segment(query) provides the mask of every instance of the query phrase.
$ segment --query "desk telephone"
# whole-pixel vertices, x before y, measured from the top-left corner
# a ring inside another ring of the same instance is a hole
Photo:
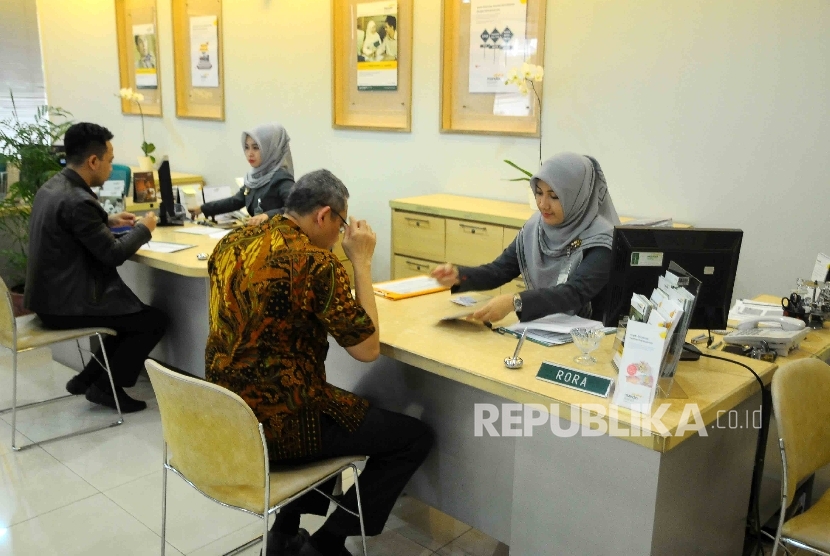
[[[781,356],[785,356],[793,349],[797,348],[800,342],[806,337],[810,330],[806,326],[804,322],[798,319],[787,317],[759,317],[742,322],[738,325],[736,330],[724,336],[723,341],[728,344],[739,345],[746,345],[754,347],[762,347],[762,342],[766,343],[769,348],[773,349]],[[758,327],[763,323],[771,326]]]

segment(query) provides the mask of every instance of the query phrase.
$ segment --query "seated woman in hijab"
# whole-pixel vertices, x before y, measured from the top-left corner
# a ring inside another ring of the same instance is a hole
[[[522,321],[529,321],[554,313],[565,313],[590,318],[592,313],[591,302],[608,282],[612,259],[611,248],[613,229],[620,222],[607,188],[605,178],[598,162],[591,157],[572,153],[560,153],[547,160],[530,181],[539,211],[527,221],[514,241],[494,262],[477,267],[459,267],[447,262],[433,270],[432,276],[445,286],[452,286],[452,293],[479,290],[491,290],[509,282],[521,274],[528,288],[523,293],[498,295],[473,314],[473,318],[486,322],[497,322],[514,310]]]
[[[244,178],[243,186],[234,196],[206,203],[195,209],[191,209],[191,213],[195,216],[201,213],[208,217],[246,208],[251,217],[247,223],[251,225],[259,225],[280,212],[294,184],[293,162],[289,146],[290,139],[285,130],[280,124],[267,124],[242,133],[243,150],[251,168]]]

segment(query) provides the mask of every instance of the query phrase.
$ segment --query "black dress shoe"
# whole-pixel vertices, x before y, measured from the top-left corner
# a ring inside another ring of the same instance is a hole
[[[268,544],[266,556],[297,556],[300,548],[308,534],[304,530],[306,537],[301,536],[299,532],[295,535],[289,535],[273,531],[268,532]],[[261,551],[259,556],[264,556]]]
[[[117,409],[115,399],[110,391],[102,391],[95,383],[86,390],[85,396],[88,401],[114,409]],[[121,388],[116,387],[120,408],[122,413],[131,413],[140,411],[146,409],[147,405],[144,401],[133,399],[125,392]]]
[[[297,536],[297,540],[302,543],[296,553],[297,556],[354,556],[343,546],[336,555],[325,555],[315,548],[311,543],[309,533],[304,529],[300,529]]]
[[[82,379],[80,373],[68,381],[66,385],[66,389],[70,394],[75,395],[80,395],[85,393],[89,387],[89,384]]]

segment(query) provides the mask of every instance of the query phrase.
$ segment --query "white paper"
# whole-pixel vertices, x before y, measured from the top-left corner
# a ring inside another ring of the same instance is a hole
[[[133,39],[133,48],[135,71],[135,83],[137,89],[155,89],[158,87],[157,64],[157,42],[154,24],[132,25]]]
[[[508,93],[496,93],[494,101],[493,114],[500,116],[528,116],[531,112],[532,101],[531,92],[526,95],[518,92],[510,92]]]
[[[735,304],[730,310],[728,316],[728,320],[732,321],[743,322],[751,319],[763,317],[783,316],[783,307],[779,304],[767,303],[744,299],[742,300],[736,300]]]
[[[386,19],[389,15],[397,19],[397,1],[382,1],[357,4],[356,16],[357,58],[357,83],[359,91],[382,90],[397,90],[398,78],[398,68],[397,29],[387,26]],[[399,20],[395,27],[400,27]]]
[[[125,181],[123,180],[109,180],[104,182],[104,183],[100,189],[100,195],[105,196],[111,197],[115,196],[124,197]]]
[[[830,256],[820,252],[817,257],[811,277],[812,281],[823,282],[827,279],[828,270],[830,270]]]
[[[492,297],[488,295],[475,292],[455,296],[450,299],[451,302],[465,307],[471,307],[477,304],[483,304],[491,299]]]
[[[439,283],[433,278],[426,276],[420,276],[398,281],[378,283],[374,285],[374,288],[380,288],[386,291],[399,294],[404,294],[417,292],[441,287]]]
[[[536,330],[552,332],[564,334],[569,334],[572,329],[581,327],[586,328],[603,328],[602,322],[586,319],[581,317],[558,313],[540,318],[532,321],[521,322],[505,327],[509,330],[520,332],[526,328],[530,330]]]
[[[471,0],[469,93],[505,93],[518,91],[516,85],[504,85],[507,74],[511,68],[519,68],[536,50],[536,40],[526,40],[526,26],[527,2],[520,0]]]
[[[191,78],[193,87],[214,88],[219,87],[218,26],[217,16],[195,16],[190,18]]]
[[[232,230],[219,230],[212,233],[211,233],[209,237],[216,239],[220,239],[227,235]]]
[[[140,250],[162,253],[172,253],[194,247],[194,245],[154,241],[150,241],[141,247]]]
[[[178,233],[182,233],[198,235],[210,235],[218,231],[214,228],[207,226],[195,225],[197,226],[188,226],[180,228],[173,230]]]

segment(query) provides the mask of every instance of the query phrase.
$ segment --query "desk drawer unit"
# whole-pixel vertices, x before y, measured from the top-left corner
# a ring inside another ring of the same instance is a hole
[[[407,278],[409,277],[428,274],[440,263],[436,262],[398,255],[395,255],[394,260],[393,276],[397,279]]]
[[[490,262],[496,258],[502,251],[503,236],[504,230],[502,226],[479,222],[447,219],[446,224],[446,252],[448,261],[457,264],[468,266],[478,265]]]
[[[445,218],[428,215],[401,211],[393,211],[393,234],[392,243],[395,254],[435,261],[445,261]]]

